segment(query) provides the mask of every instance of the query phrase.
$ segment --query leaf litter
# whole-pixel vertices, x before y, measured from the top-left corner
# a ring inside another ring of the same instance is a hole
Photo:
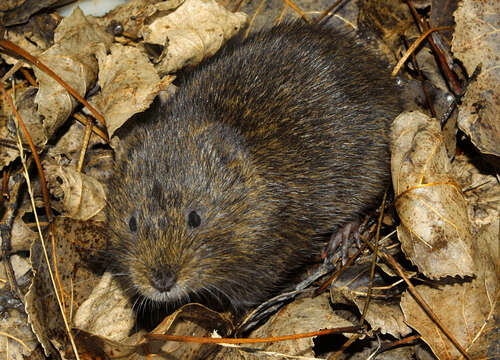
[[[481,72],[473,79],[460,105],[451,114],[458,117],[458,126],[471,140],[475,153],[470,156],[462,138],[451,146],[444,140],[440,122],[421,113],[429,111],[419,103],[395,122],[392,176],[395,193],[395,207],[400,220],[397,236],[407,261],[407,272],[422,296],[472,357],[496,357],[495,330],[498,326],[499,265],[498,232],[499,187],[498,168],[498,65],[498,33],[490,29],[498,28],[497,3],[493,0],[480,3],[464,0],[453,13],[457,28],[446,37],[434,36],[448,46],[440,46],[451,60],[453,56],[461,60],[469,77],[480,64]],[[310,339],[256,346],[251,349],[220,348],[214,345],[189,345],[176,342],[144,344],[142,338],[147,330],[136,330],[136,311],[127,294],[102,267],[99,258],[105,253],[106,229],[102,228],[103,210],[106,201],[103,183],[109,175],[112,158],[110,149],[95,133],[91,136],[82,173],[75,170],[85,127],[70,117],[80,106],[60,85],[33,67],[38,86],[19,83],[15,92],[17,106],[39,151],[44,153],[44,167],[53,199],[52,205],[59,215],[54,222],[56,238],[51,260],[57,259],[59,290],[63,295],[66,313],[75,327],[76,340],[81,356],[142,359],[153,353],[165,358],[251,358],[266,356],[299,356],[310,358],[324,355]],[[106,128],[95,124],[111,136],[136,114],[148,108],[156,96],[172,92],[175,72],[212,55],[243,27],[247,17],[241,12],[231,13],[213,1],[143,1],[128,2],[102,17],[85,16],[78,8],[65,20],[52,15],[58,24],[51,42],[34,30],[37,18],[48,14],[31,15],[29,28],[16,25],[6,27],[6,38],[16,42],[41,60],[99,109],[106,119]],[[399,278],[382,263],[378,264],[373,283],[367,273],[366,260],[371,255],[366,252],[332,284],[329,296],[301,297],[282,309],[249,337],[267,337],[356,324],[363,308],[368,286],[373,286],[374,291],[366,319],[370,326],[386,343],[411,335],[409,325],[429,347],[436,358],[460,358],[457,351],[404,288]],[[30,222],[31,206],[23,197],[12,228],[12,251],[17,254],[30,253],[32,271],[27,271],[27,257],[13,256],[18,283],[33,281],[24,301],[30,322],[28,327],[25,312],[0,305],[9,322],[0,323],[0,330],[22,341],[1,337],[0,352],[20,360],[36,347],[35,334],[47,354],[69,358],[73,357],[38,244],[30,245],[36,235]],[[384,41],[380,47],[387,58],[395,60],[404,51],[398,36],[404,32],[410,40],[418,38],[418,29],[406,5],[396,1],[361,2],[361,10],[350,4],[331,16],[333,22],[373,32]],[[215,327],[225,336],[237,328],[227,316],[197,305],[186,305],[165,319],[153,332],[183,335],[211,336]],[[2,106],[1,136],[4,140],[0,160],[3,169],[16,164],[15,129],[6,106]],[[423,46],[416,59],[425,62],[424,72],[435,86],[435,98],[447,99],[450,94],[433,60],[432,51]],[[440,19],[452,26],[450,7],[436,0],[430,10],[431,23]],[[296,13],[281,2],[272,2],[269,14],[291,16]],[[331,4],[316,7],[298,2],[312,19]],[[264,12],[252,24],[273,24],[277,19]],[[378,344],[359,341],[366,348],[357,350],[358,354],[371,354]],[[397,250],[398,242],[392,236],[382,244],[383,249]],[[458,128],[452,121],[447,130],[452,143]],[[17,64],[17,59],[2,54],[5,64]],[[397,358],[402,354],[393,348],[383,354]],[[440,105],[437,116],[442,122],[447,108]],[[120,140],[116,136],[112,138],[113,150],[119,151]],[[255,11],[255,4],[246,4],[242,11]],[[409,65],[405,76],[412,78],[415,69]],[[34,178],[35,193],[39,193],[41,186]],[[11,321],[24,325],[15,331]],[[122,29],[113,36],[109,30]],[[37,207],[42,208],[41,200],[37,199]],[[1,293],[9,294],[5,285]]]

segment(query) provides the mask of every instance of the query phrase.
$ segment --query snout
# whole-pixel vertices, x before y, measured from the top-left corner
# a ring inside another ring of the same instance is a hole
[[[177,280],[177,275],[175,270],[171,266],[167,264],[159,268],[152,270],[149,275],[149,279],[151,286],[161,293],[166,293],[176,284]]]

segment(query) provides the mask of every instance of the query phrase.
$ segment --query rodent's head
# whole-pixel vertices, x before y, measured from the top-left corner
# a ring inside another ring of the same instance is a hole
[[[108,224],[113,233],[110,243],[119,274],[125,275],[131,289],[152,300],[179,305],[193,298],[208,297],[228,302],[235,308],[246,307],[266,297],[277,281],[272,274],[266,275],[265,270],[280,265],[272,264],[279,253],[279,244],[271,239],[262,244],[262,233],[266,231],[266,212],[272,211],[263,199],[265,189],[257,174],[252,171],[250,156],[242,145],[242,140],[219,124],[207,124],[194,128],[189,125],[169,119],[170,125],[160,131],[158,127],[150,126],[140,131],[117,162],[115,175],[110,184],[108,200]]]

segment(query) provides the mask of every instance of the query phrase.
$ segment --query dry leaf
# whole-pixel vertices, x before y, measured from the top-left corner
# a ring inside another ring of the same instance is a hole
[[[0,358],[12,360],[25,360],[38,345],[37,340],[30,327],[27,321],[27,317],[25,313],[18,310],[2,308],[2,317],[0,321],[0,331],[18,339],[16,340],[8,337],[3,334],[0,335]],[[2,297],[6,296],[2,293]],[[22,344],[18,340],[22,341]]]
[[[274,315],[259,328],[251,333],[249,338],[260,338],[294,334],[316,331],[327,328],[344,327],[353,326],[352,323],[338,316],[333,312],[329,302],[329,295],[325,293],[314,298],[306,298],[298,299],[286,306]],[[313,348],[315,345],[312,338],[305,338],[288,341],[252,345],[248,344],[242,344],[242,347],[252,349],[251,351],[235,348],[226,348],[217,355],[216,359],[233,359],[237,358],[246,359],[266,358],[268,357],[260,352],[267,352],[276,354],[270,358],[287,358],[278,354],[283,354],[292,356],[315,357]]]
[[[227,335],[233,328],[231,321],[224,315],[211,310],[200,304],[188,304],[183,306],[172,314],[163,320],[161,324],[154,329],[151,333],[160,334],[181,335],[185,335],[201,337],[210,337],[214,331],[223,336]],[[209,344],[186,343],[167,341],[152,341],[147,347],[148,351],[154,354],[167,354],[174,359],[204,359],[211,353],[217,350],[217,345]]]
[[[393,124],[393,138],[391,168],[393,185],[396,197],[395,206],[402,223],[398,228],[398,237],[402,244],[402,249],[406,255],[427,277],[434,278],[459,275],[464,276],[473,274],[471,226],[467,214],[466,204],[459,185],[450,174],[450,167],[438,122],[419,112],[406,112],[397,117]]]
[[[458,125],[471,139],[475,146],[483,153],[500,156],[500,56],[500,34],[498,30],[500,26],[500,2],[496,0],[477,1],[473,0],[464,0],[455,13],[456,28],[453,37],[452,49],[456,57],[462,61],[469,75],[473,73],[478,65],[482,65],[481,73],[468,87],[460,108],[458,119]]]
[[[103,44],[108,49],[113,37],[98,27],[91,24],[84,16],[79,8],[75,8],[74,12],[68,17],[61,21],[54,34],[54,45],[39,56],[40,61],[49,67],[82,96],[95,84],[97,72],[97,62],[95,58],[95,52],[98,44]],[[44,118],[44,128],[49,138],[71,114],[77,102],[64,88],[48,75],[35,67],[34,71],[39,83],[39,90],[35,99],[39,112]]]
[[[61,0],[37,0],[33,1],[19,0],[3,0],[0,4],[0,14],[2,18],[3,26],[7,26],[24,23],[34,14],[46,8],[52,7],[57,4]]]
[[[90,21],[102,27],[112,31],[114,30],[116,26],[123,28],[123,32],[137,38],[141,36],[139,33],[145,22],[152,13],[156,12],[155,8],[151,6],[157,3],[162,3],[165,8],[175,8],[184,0],[136,0],[132,1],[128,1],[116,7],[104,16],[100,17],[86,16]]]
[[[23,220],[32,210],[31,205],[28,201],[24,201],[19,207],[17,211],[15,219],[12,227],[11,234],[11,250],[13,253],[21,251],[27,251],[30,249],[32,242],[37,240],[38,236],[37,232],[33,231],[27,224],[28,220]],[[0,238],[0,245],[2,242]]]
[[[122,290],[110,274],[106,274],[87,302],[82,305],[77,315],[76,323],[80,328],[76,340],[85,351],[94,354],[105,354],[111,358],[143,359],[148,360],[152,355],[156,358],[181,359],[203,359],[216,349],[217,345],[175,342],[156,340],[145,343],[144,331],[136,332],[131,336],[127,336],[133,329],[135,324],[134,319],[135,314]],[[233,326],[226,317],[199,304],[187,304],[176,311],[163,320],[152,332],[156,334],[185,335],[189,336],[210,337],[214,330],[221,334],[227,334]]]
[[[500,186],[493,167],[478,156],[472,157],[464,155],[457,155],[452,163],[453,173],[463,188],[464,195],[467,202],[469,216],[476,232],[483,226],[491,223],[497,221],[499,216],[500,202]]]
[[[403,315],[399,306],[399,295],[401,291],[397,286],[392,287],[387,281],[385,276],[381,276],[377,268],[373,281],[372,288],[372,294],[366,316],[366,320],[374,330],[379,330],[383,334],[390,334],[398,338],[408,335],[412,330],[405,324]],[[365,306],[367,293],[370,280],[370,263],[366,263],[358,265],[351,266],[343,272],[332,284],[330,291],[331,302],[335,304],[340,303],[349,305],[354,304],[358,309],[359,313],[362,313]]]
[[[475,278],[470,281],[461,283],[436,286],[419,285],[416,289],[451,333],[469,353],[473,359],[499,358],[498,347],[499,340],[498,325],[500,321],[500,270],[499,223],[498,218],[495,223],[489,225],[477,234],[475,241],[474,261],[478,270]],[[457,359],[461,356],[457,350],[415,301],[408,292],[402,296],[401,305],[408,324],[418,331],[424,340],[432,349],[435,355],[441,359]]]
[[[77,221],[66,218],[59,217],[54,220],[55,238],[55,245],[58,273],[64,296],[65,310],[67,315],[74,312],[88,297],[98,280],[101,264],[96,260],[96,256],[102,253],[106,246],[105,230],[93,223]],[[30,260],[35,274],[30,288],[25,297],[26,311],[33,330],[47,355],[53,351],[52,343],[67,344],[66,331],[62,321],[61,313],[57,303],[40,242],[33,243],[30,253]],[[45,240],[50,261],[53,265],[53,251],[51,237],[45,234]]]
[[[93,290],[88,299],[82,303],[75,315],[74,320],[74,326],[91,334],[114,341],[121,341],[127,338],[135,323],[135,314],[129,301],[129,296],[123,292],[116,280],[111,273],[106,272],[101,279],[99,283]]]
[[[210,57],[229,39],[237,33],[247,20],[247,16],[242,13],[231,13],[221,6],[214,0],[186,0],[173,12],[161,17],[161,13],[166,11],[163,4],[153,5],[159,12],[150,14],[150,19],[141,31],[144,40],[149,46],[154,45],[164,47],[161,53],[155,61],[157,70],[160,75],[174,72],[188,65],[193,66],[201,62],[203,58]],[[175,2],[170,7],[176,6]]]
[[[42,124],[42,118],[36,110],[34,99],[37,89],[32,87],[29,87],[16,92],[15,102],[17,110],[27,129],[34,143],[35,147],[39,147],[44,146],[48,139]],[[7,166],[14,160],[19,157],[18,143],[16,127],[17,120],[14,122],[10,106],[7,106],[6,109],[10,117],[10,121],[4,123],[0,130],[0,137],[11,144],[11,146],[1,146],[2,150],[0,154],[0,168]],[[21,128],[19,131],[23,143],[26,149],[29,147],[25,136]]]
[[[51,194],[59,200],[50,204],[63,215],[76,220],[88,220],[97,215],[106,205],[106,196],[103,185],[97,179],[77,171],[75,168],[68,166],[53,165],[47,162],[43,165]]]
[[[166,89],[176,77],[166,76],[161,80],[154,67],[144,54],[137,48],[117,44],[113,44],[110,49],[111,53],[107,55],[104,46],[97,54],[99,65],[99,83],[101,91],[92,101],[107,120],[107,125],[109,137],[133,115],[147,109],[160,91]]]

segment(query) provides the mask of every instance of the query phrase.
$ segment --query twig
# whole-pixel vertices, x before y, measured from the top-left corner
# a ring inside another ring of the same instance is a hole
[[[248,344],[259,343],[278,342],[318,336],[337,333],[353,333],[358,332],[361,328],[358,326],[352,326],[348,327],[342,327],[312,332],[288,335],[265,338],[212,338],[206,337],[184,336],[176,335],[148,334],[144,336],[147,338],[153,340],[161,340],[183,342],[204,343],[227,344]]]
[[[375,248],[373,253],[370,274],[370,280],[367,295],[362,314],[360,321],[360,325],[363,326],[366,315],[368,310],[368,306],[370,302],[372,292],[373,282],[375,270],[375,266],[377,262],[379,244],[380,232],[383,216],[384,214],[385,204],[387,196],[387,189],[384,194],[382,202],[381,209],[378,221],[376,234],[375,239]]]

